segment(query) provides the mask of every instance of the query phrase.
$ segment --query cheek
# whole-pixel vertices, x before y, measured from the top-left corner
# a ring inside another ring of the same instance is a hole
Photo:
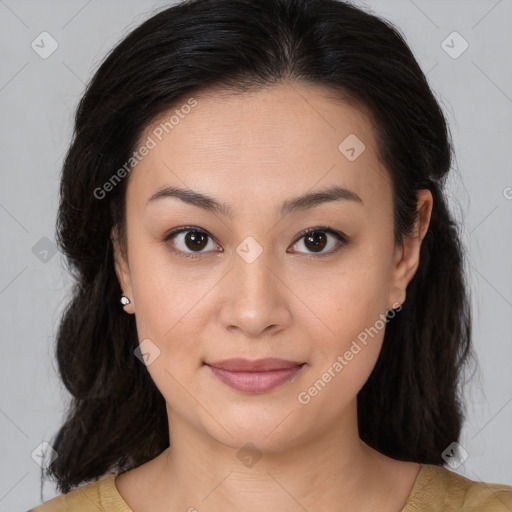
[[[330,267],[328,271],[322,273],[312,270],[293,286],[298,296],[305,298],[304,303],[317,316],[323,337],[342,344],[349,342],[366,328],[370,328],[386,312],[390,282],[390,252],[389,257],[381,256],[386,253],[385,249],[379,251],[370,245],[366,247],[354,248],[345,254],[338,265]]]
[[[137,325],[141,327],[140,336],[151,337],[165,344],[168,340],[194,340],[194,330],[198,328],[199,322],[193,321],[202,310],[200,306],[208,292],[215,284],[216,280],[214,273],[206,271],[204,267],[185,264],[177,264],[163,242],[141,237],[130,254],[130,269],[137,314]]]
[[[322,322],[317,322],[318,327],[313,362],[311,384],[318,378],[318,385],[314,384],[312,392],[323,396],[318,402],[336,397],[338,407],[344,406],[338,401],[349,400],[355,397],[370,375],[379,356],[387,323],[386,313],[389,284],[391,250],[382,239],[379,243],[375,238],[373,243],[365,243],[347,254],[338,270],[317,278],[314,287],[304,287],[300,293],[307,297],[309,308],[317,313]]]
[[[148,339],[156,346],[155,351],[159,355],[147,368],[156,385],[165,397],[175,397],[184,393],[179,383],[184,385],[192,392],[190,378],[202,363],[203,354],[201,345],[204,335],[202,326],[206,325],[208,313],[205,309],[208,290],[216,283],[212,276],[201,276],[194,272],[181,270],[177,264],[172,266],[163,249],[149,246],[140,247],[131,254],[131,269],[134,295],[136,304],[136,321],[139,343]]]
[[[157,347],[158,356],[147,368],[154,383],[169,404],[182,411],[195,407],[190,397],[199,395],[201,391],[197,382],[193,378],[202,364],[201,338],[200,327],[202,323],[197,317],[197,312],[193,305],[198,301],[193,294],[183,293],[184,300],[180,300],[179,286],[164,286],[174,284],[169,281],[161,281],[153,285],[148,282],[139,289],[136,318],[139,340],[150,339]]]
[[[378,359],[381,349],[386,326],[386,320],[385,311],[373,315],[363,308],[355,308],[355,313],[350,316],[342,315],[335,327],[338,336],[336,341],[330,341],[325,338],[316,347],[309,378],[297,397],[299,403],[306,406],[310,416],[318,418],[325,424],[332,422],[355,398],[371,374]]]
[[[157,345],[161,353],[160,362],[165,361],[168,368],[180,370],[191,369],[200,364],[200,340],[204,338],[203,327],[207,322],[204,308],[205,302],[201,300],[207,292],[208,288],[204,283],[193,287],[193,292],[186,286],[173,280],[159,281],[153,285],[149,281],[139,288],[137,294],[137,307],[136,320],[139,339],[149,338]]]

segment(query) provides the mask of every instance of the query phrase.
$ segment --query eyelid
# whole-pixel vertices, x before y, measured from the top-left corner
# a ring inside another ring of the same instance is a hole
[[[292,245],[296,243],[302,238],[307,235],[313,232],[324,232],[329,233],[333,235],[341,241],[348,244],[349,238],[345,235],[339,231],[327,226],[315,226],[317,227],[308,228],[299,233],[296,238]]]
[[[175,228],[164,235],[164,241],[167,241],[175,235],[188,231],[193,231],[202,233],[208,236],[213,239],[212,235],[202,228],[200,228],[197,226],[193,226],[189,225],[191,226],[180,226],[182,227]]]

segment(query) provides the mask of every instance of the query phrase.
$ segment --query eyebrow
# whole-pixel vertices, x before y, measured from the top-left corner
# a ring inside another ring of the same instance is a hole
[[[281,217],[292,212],[307,210],[325,203],[337,201],[351,201],[363,205],[363,202],[359,195],[348,189],[337,186],[333,186],[328,188],[314,192],[307,193],[303,195],[284,201],[281,206],[277,209],[276,214]],[[214,198],[202,193],[188,189],[169,186],[157,190],[146,202],[146,206],[159,200],[165,198],[176,198],[186,203],[203,209],[211,212],[223,215],[230,219],[234,218],[233,211],[229,205],[219,202]]]

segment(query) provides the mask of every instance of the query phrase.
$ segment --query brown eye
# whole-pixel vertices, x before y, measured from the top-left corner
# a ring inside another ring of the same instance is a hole
[[[194,251],[198,250],[199,251],[203,249],[207,244],[207,240],[208,236],[201,232],[187,231],[184,238],[184,242],[187,247],[188,248]]]
[[[300,233],[301,238],[297,239],[293,246],[295,248],[293,252],[303,252],[306,254],[317,254],[320,256],[332,254],[338,250],[341,246],[346,245],[349,241],[348,237],[330,228],[312,228]],[[300,246],[303,245],[306,250],[305,251],[297,250],[296,246]],[[328,250],[324,250],[327,246]]]
[[[202,252],[210,252],[209,249],[215,250],[217,248],[217,244],[212,239],[210,235],[204,231],[193,227],[183,227],[167,235],[163,240],[167,243],[170,250],[180,256],[187,258],[198,258]]]
[[[327,238],[324,232],[319,231],[311,232],[311,233],[304,237],[304,245],[310,250],[315,252],[319,252],[323,250],[327,243]]]

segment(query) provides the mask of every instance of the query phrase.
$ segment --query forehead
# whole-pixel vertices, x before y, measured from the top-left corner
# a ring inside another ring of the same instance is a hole
[[[142,204],[156,189],[166,185],[175,185],[205,192],[233,205],[253,201],[279,203],[281,199],[330,185],[340,185],[352,189],[370,205],[379,197],[385,200],[389,198],[391,188],[388,174],[378,159],[375,137],[371,119],[363,109],[353,102],[343,101],[333,93],[321,87],[294,83],[284,83],[263,89],[241,93],[213,90],[184,99],[152,122],[144,131],[137,147],[147,145],[152,147],[131,172],[128,188],[128,201]]]

